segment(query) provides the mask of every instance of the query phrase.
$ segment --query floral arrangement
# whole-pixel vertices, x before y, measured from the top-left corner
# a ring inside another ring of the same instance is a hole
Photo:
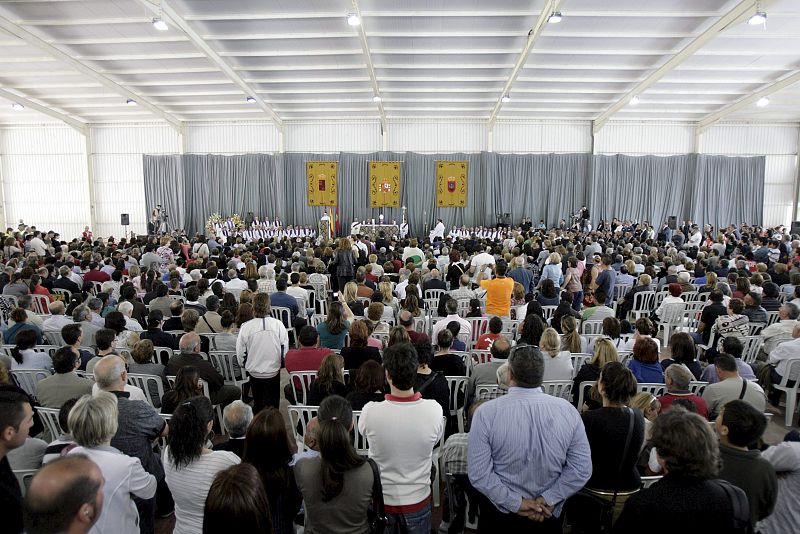
[[[205,228],[209,234],[213,231],[215,225],[219,224],[223,226],[226,221],[231,220],[234,226],[238,231],[244,227],[244,222],[239,214],[234,214],[227,218],[223,218],[219,213],[212,213],[207,220]]]

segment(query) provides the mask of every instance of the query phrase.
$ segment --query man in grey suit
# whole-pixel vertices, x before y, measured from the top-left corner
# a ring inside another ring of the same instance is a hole
[[[91,347],[95,345],[95,334],[102,328],[92,322],[92,314],[90,309],[86,306],[81,305],[75,308],[72,314],[72,319],[75,324],[79,324],[81,327],[83,338],[82,336],[81,346],[86,347]]]
[[[92,392],[93,381],[89,379],[80,377],[75,372],[81,361],[80,356],[75,353],[71,347],[66,346],[57,350],[52,358],[55,374],[38,382],[36,390],[36,395],[43,407],[59,409],[63,403],[70,399],[79,397]]]

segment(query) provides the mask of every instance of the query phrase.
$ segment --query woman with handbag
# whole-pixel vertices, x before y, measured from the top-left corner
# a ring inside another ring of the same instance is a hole
[[[320,456],[301,458],[294,467],[295,478],[305,503],[305,534],[329,533],[366,534],[375,531],[383,515],[382,492],[377,465],[356,453],[350,433],[353,428],[353,413],[349,402],[336,394],[322,400],[318,413],[319,430],[317,440]],[[371,505],[374,513],[368,513]]]
[[[597,386],[603,402],[602,408],[581,413],[592,454],[592,475],[585,487],[568,501],[567,512],[573,533],[610,532],[613,522],[621,511],[625,501],[640,488],[641,481],[636,465],[638,457],[644,438],[644,421],[642,413],[627,406],[630,399],[637,391],[637,383],[631,371],[618,362],[611,362],[603,366]]]

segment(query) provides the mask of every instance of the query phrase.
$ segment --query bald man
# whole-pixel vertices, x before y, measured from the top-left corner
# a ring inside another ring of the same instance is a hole
[[[85,456],[78,454],[57,459],[41,468],[33,479],[27,492],[24,504],[24,522],[27,534],[50,534],[54,533],[83,534],[89,532],[101,514],[103,506],[103,492],[104,479],[100,470],[96,464]]]
[[[209,385],[210,399],[213,404],[226,406],[233,401],[241,398],[241,389],[236,386],[225,384],[223,377],[210,362],[201,356],[201,338],[196,332],[189,332],[182,336],[179,343],[180,354],[170,358],[165,370],[166,376],[175,376],[180,368],[187,366],[193,366],[197,369],[199,376]]]

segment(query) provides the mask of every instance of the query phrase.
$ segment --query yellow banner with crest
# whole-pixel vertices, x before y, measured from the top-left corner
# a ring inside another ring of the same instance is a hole
[[[467,199],[468,161],[436,161],[437,172],[436,195],[436,207],[466,207]]]
[[[370,199],[370,208],[391,207],[400,208],[400,186],[401,162],[397,161],[369,161]]]
[[[308,206],[337,206],[337,183],[338,161],[307,161],[307,180]]]

